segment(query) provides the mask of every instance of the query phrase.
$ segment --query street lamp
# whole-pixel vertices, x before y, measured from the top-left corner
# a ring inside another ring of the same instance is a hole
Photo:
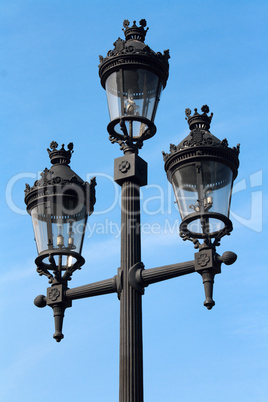
[[[207,240],[212,238],[219,239],[232,231],[232,224],[229,218],[229,214],[233,181],[237,177],[239,162],[238,163],[239,146],[235,148],[229,149],[227,139],[221,141],[211,134],[209,130],[211,121],[213,114],[208,117],[209,109],[205,104],[201,109],[204,114],[199,114],[196,109],[191,117],[191,110],[187,108],[186,114],[191,133],[177,146],[171,144],[170,149],[170,154],[164,154],[165,168],[169,180],[172,184],[182,220],[180,228],[182,237],[187,238],[194,239],[198,238]]]
[[[195,259],[187,262],[147,269],[141,261],[140,210],[140,187],[147,184],[147,163],[137,155],[144,142],[156,133],[154,121],[161,92],[167,81],[169,52],[156,53],[144,44],[146,21],[141,19],[139,27],[134,20],[132,27],[126,19],[124,25],[125,40],[118,39],[105,58],[100,56],[99,73],[102,85],[106,92],[111,120],[107,128],[111,142],[119,144],[125,155],[114,160],[114,181],[121,186],[121,263],[116,275],[111,278],[72,289],[67,288],[73,272],[85,263],[81,253],[87,218],[92,213],[95,202],[95,178],[90,184],[86,183],[70,169],[69,164],[73,146],[69,143],[67,152],[63,147],[58,150],[55,142],[51,143],[49,151],[52,167],[42,173],[42,178],[31,187],[27,184],[25,199],[28,211],[32,217],[38,253],[36,261],[38,274],[47,276],[51,285],[47,290],[47,295],[36,296],[35,303],[38,307],[51,306],[54,312],[56,330],[54,337],[58,342],[63,338],[62,329],[64,311],[76,299],[117,292],[120,303],[120,347],[119,402],[143,402],[142,297],[145,287],[154,283],[195,272],[202,274],[206,299],[204,304],[209,310],[214,306],[213,291],[214,275],[221,272],[221,263],[232,264],[237,258],[233,252],[226,252],[221,256],[215,252],[222,237],[232,231],[232,224],[229,218],[232,184],[237,175],[239,147],[230,149],[226,140],[220,141],[209,132],[212,115],[208,116],[209,108],[202,106],[202,115],[196,111],[192,116],[189,108],[185,110],[191,132],[178,146],[172,145],[169,154],[163,153],[168,180],[172,183],[182,220],[180,229],[183,240],[191,240],[196,248]]]
[[[53,288],[49,290],[53,301],[59,301],[67,287],[67,283],[71,278],[73,272],[81,267],[86,262],[81,254],[87,219],[92,212],[95,202],[95,178],[90,183],[84,182],[79,176],[70,169],[69,165],[73,149],[73,143],[68,144],[68,150],[64,150],[64,145],[58,150],[58,144],[52,141],[48,152],[52,166],[48,171],[47,167],[41,174],[41,179],[36,181],[31,188],[27,183],[25,191],[25,201],[28,213],[31,214],[38,255],[35,261],[38,274],[47,276]],[[70,307],[70,303],[52,303],[55,319],[55,325],[56,331],[53,337],[59,342],[63,337],[62,326],[65,307]],[[39,297],[36,302],[41,306],[47,304],[43,297]]]
[[[229,216],[233,181],[237,176],[239,163],[238,158],[240,146],[229,148],[227,140],[221,141],[210,133],[209,129],[213,114],[208,117],[209,107],[205,105],[200,109],[203,113],[199,114],[196,109],[192,116],[189,107],[185,111],[187,120],[191,131],[187,137],[177,145],[170,144],[170,154],[163,153],[167,176],[173,187],[182,222],[180,226],[180,234],[183,240],[191,240],[203,253],[197,256],[198,261],[202,261],[200,272],[203,278],[206,298],[204,304],[209,310],[216,304],[212,298],[214,278],[215,274],[220,272],[217,267],[209,271],[203,269],[215,256],[215,249],[222,237],[230,234],[233,228]],[[233,263],[237,257],[233,254],[225,254],[229,258],[228,262]],[[200,244],[199,239],[202,239],[204,244]]]

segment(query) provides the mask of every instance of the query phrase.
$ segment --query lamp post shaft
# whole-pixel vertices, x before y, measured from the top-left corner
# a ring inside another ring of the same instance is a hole
[[[123,272],[123,282],[122,291],[120,297],[120,368],[119,391],[119,402],[143,402],[143,362],[142,339],[142,295],[133,288],[129,283],[129,271],[132,266],[141,260],[140,218],[140,189],[138,185],[133,182],[128,180],[122,184],[121,223],[121,268]]]

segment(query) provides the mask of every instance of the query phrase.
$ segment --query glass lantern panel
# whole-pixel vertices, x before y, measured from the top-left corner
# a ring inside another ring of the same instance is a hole
[[[162,89],[162,84],[158,76],[148,70],[142,69],[120,69],[109,76],[106,81],[106,90],[110,119],[113,120],[122,116],[141,116],[147,118],[153,122],[156,114],[157,107]],[[144,132],[147,127],[145,124],[135,121],[133,125],[133,136],[138,137]]]
[[[67,200],[67,196],[63,202],[59,203],[48,201],[44,203],[38,203],[33,209],[31,213],[34,231],[38,254],[47,250],[54,250],[58,249],[65,250],[72,250],[80,254],[81,253],[87,215],[85,206],[82,204],[74,206],[73,199]]]
[[[200,214],[201,215],[205,212],[219,213],[229,218],[229,214],[233,177],[233,173],[229,167],[221,163],[214,161],[202,161],[202,162],[187,165],[176,170],[172,178],[172,183],[182,220],[192,213]],[[225,224],[217,219],[209,218],[209,222],[207,222],[207,227],[212,232],[222,229]],[[189,230],[196,232],[202,232],[200,219],[197,219],[189,225]]]

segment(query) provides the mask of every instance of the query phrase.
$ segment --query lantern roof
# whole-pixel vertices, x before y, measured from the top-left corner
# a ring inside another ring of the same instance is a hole
[[[109,75],[120,68],[144,68],[149,70],[161,77],[163,84],[163,88],[165,87],[168,78],[169,66],[168,59],[170,58],[168,49],[163,52],[154,52],[149,46],[144,43],[144,41],[148,28],[146,30],[145,28],[147,24],[145,19],[141,19],[138,27],[135,20],[130,28],[130,24],[128,20],[124,20],[123,24],[124,28],[123,29],[125,36],[125,40],[118,38],[114,43],[114,49],[109,50],[106,57],[100,56],[99,74],[103,88],[105,88],[105,81]]]
[[[95,178],[91,179],[90,184],[81,179],[69,166],[70,161],[73,151],[73,143],[68,144],[66,151],[63,144],[59,151],[57,142],[52,141],[50,145],[50,149],[47,149],[52,165],[50,169],[45,168],[41,174],[40,173],[41,178],[35,181],[32,187],[26,183],[25,194],[25,202],[27,206],[27,210],[30,214],[31,209],[42,199],[59,194],[64,190],[64,186],[72,185],[81,187],[84,193],[90,194],[90,210],[93,211],[93,207],[95,203],[95,190],[96,182]]]
[[[193,115],[191,115],[191,111],[188,107],[185,111],[187,121],[191,130],[187,137],[182,140],[178,145],[170,144],[170,153],[163,152],[163,156],[165,163],[165,169],[166,171],[175,169],[181,165],[190,162],[207,159],[210,160],[216,160],[229,166],[233,170],[234,180],[237,175],[239,164],[238,156],[240,148],[240,143],[236,147],[230,148],[226,139],[220,140],[209,131],[213,113],[208,117],[209,109],[208,105],[204,105],[201,109],[204,114],[199,114],[196,108]]]

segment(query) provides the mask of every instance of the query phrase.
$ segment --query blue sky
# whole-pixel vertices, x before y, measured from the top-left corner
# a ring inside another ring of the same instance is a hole
[[[146,19],[149,27],[146,42],[155,52],[170,49],[170,78],[162,96],[156,118],[157,134],[145,143],[140,155],[149,163],[149,186],[142,189],[142,260],[147,268],[191,260],[195,251],[191,243],[183,242],[175,231],[180,221],[164,171],[161,150],[168,151],[170,142],[177,144],[189,133],[183,110],[208,104],[214,115],[210,131],[220,139],[227,138],[231,147],[241,142],[240,167],[234,190],[231,214],[234,230],[231,236],[222,239],[219,254],[230,249],[238,254],[238,261],[232,266],[223,266],[221,275],[216,276],[214,290],[215,307],[208,312],[203,305],[204,294],[201,276],[194,274],[147,287],[143,301],[144,374],[145,402],[215,402],[265,402],[268,398],[267,246],[267,130],[266,126],[268,57],[267,50],[267,24],[268,6],[266,1],[197,1],[140,1],[132,2],[45,0],[0,0],[0,55],[0,124],[2,148],[1,201],[2,264],[0,280],[1,296],[0,367],[0,400],[11,402],[43,402],[49,400],[111,402],[118,400],[119,322],[119,303],[115,294],[73,302],[73,307],[65,312],[64,339],[59,345],[53,339],[53,316],[50,308],[38,309],[32,304],[35,297],[46,292],[47,280],[35,272],[36,253],[30,217],[26,215],[23,199],[26,182],[32,184],[44,168],[50,166],[46,149],[52,140],[62,143],[75,142],[71,168],[84,179],[97,175],[97,194],[96,213],[91,216],[83,250],[86,263],[82,270],[74,274],[69,287],[75,287],[114,276],[120,263],[120,247],[117,228],[120,223],[119,190],[113,183],[113,159],[122,155],[119,146],[110,144],[106,130],[109,119],[105,93],[100,84],[98,74],[99,55],[105,56],[118,36],[122,37],[122,23],[124,19],[135,20]]]

